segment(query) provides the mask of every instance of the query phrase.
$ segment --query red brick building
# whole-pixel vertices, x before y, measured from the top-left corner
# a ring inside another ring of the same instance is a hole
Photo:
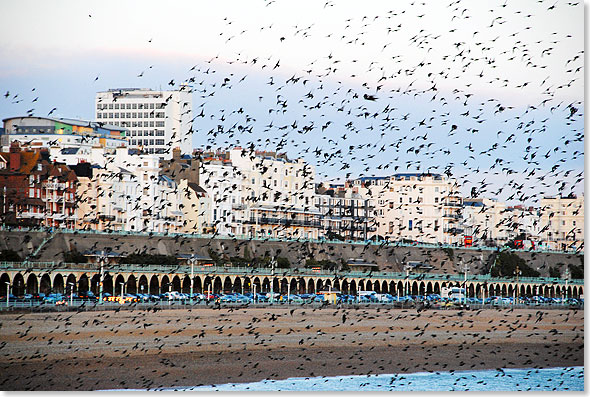
[[[74,228],[76,219],[76,192],[77,178],[74,172],[67,166],[50,162],[49,153],[45,150],[21,150],[19,142],[13,142],[10,147],[9,152],[0,152],[0,221],[3,225],[12,226],[34,227],[38,226]]]

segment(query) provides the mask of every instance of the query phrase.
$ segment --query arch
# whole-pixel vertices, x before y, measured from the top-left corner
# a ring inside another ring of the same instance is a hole
[[[583,296],[584,292],[583,293],[583,288],[581,285],[578,289],[578,295],[576,296],[580,297]]]
[[[243,288],[243,284],[241,278],[239,277],[237,277],[234,279],[232,291],[235,292],[239,293],[243,293],[244,292]]]
[[[223,282],[223,287],[222,292],[225,293],[231,293],[232,291],[232,282],[230,277],[228,276],[226,276]]]
[[[124,292],[126,291],[126,284],[123,275],[119,274],[118,274],[115,279],[114,292],[115,290],[114,295],[119,296]]]
[[[37,277],[35,274],[31,274],[27,277],[26,288],[26,293],[31,294],[36,294],[38,291],[38,282]]]
[[[63,275],[58,273],[54,277],[53,283],[53,287],[52,291],[55,293],[64,293],[64,282]]]
[[[526,296],[526,290],[524,285],[521,285],[519,289],[519,296],[522,297]]]
[[[468,297],[474,297],[476,289],[474,284],[472,283],[466,288],[467,296]]]
[[[182,280],[182,285],[181,292],[184,293],[188,294],[192,293],[191,288],[191,279],[189,275],[185,275]]]
[[[529,285],[527,285],[525,291],[526,296],[530,297],[534,295],[532,295],[531,286]]]
[[[203,287],[202,280],[200,276],[196,276],[194,280],[194,292],[197,293],[203,293]]]
[[[213,284],[213,292],[214,294],[218,294],[222,292],[223,288],[223,284],[221,279],[218,275],[217,277],[215,277]]]
[[[558,287],[555,287],[555,295],[553,296],[557,297],[561,297],[562,295],[562,288],[560,286],[556,286]]]
[[[350,282],[349,291],[349,295],[357,295],[358,289],[356,280],[351,280]]]
[[[349,284],[347,280],[345,279],[344,279],[341,284],[341,292],[344,294],[348,295],[349,293]]]
[[[411,295],[419,295],[418,283],[415,280],[411,285]]]
[[[175,275],[172,279],[171,283],[172,285],[172,291],[181,292],[181,281],[179,276],[177,275]]]
[[[129,275],[127,279],[125,292],[128,293],[132,294],[136,294],[137,292],[137,282],[136,277],[132,274],[130,275]]]
[[[249,277],[245,277],[242,284],[243,286],[244,293],[251,293],[253,292],[252,283],[251,279]]]
[[[394,296],[398,294],[397,293],[396,285],[395,281],[391,280],[389,283],[389,289],[388,287],[389,294],[394,295]]]
[[[418,284],[418,295],[425,295],[426,289],[426,287],[424,281],[420,281]]]
[[[0,295],[4,296],[4,298],[7,294],[8,290],[8,285],[5,283],[11,283],[10,276],[6,273],[2,273],[2,275],[0,277]]]
[[[69,274],[66,280],[65,289],[65,293],[70,294],[73,288],[73,292],[76,293],[77,289],[77,286],[76,277],[74,274]]]
[[[358,283],[358,287],[357,290],[359,291],[363,291],[367,290],[365,288],[365,284],[364,280],[360,280]]]
[[[365,290],[368,291],[372,291],[373,289],[373,283],[369,280],[367,280],[365,284]]]
[[[89,282],[88,275],[85,273],[79,277],[78,282],[78,289],[79,293],[84,294],[86,294],[89,289]]]
[[[203,282],[203,293],[208,293],[206,294],[213,293],[213,278],[209,276],[206,276]]]
[[[51,291],[51,280],[50,275],[46,273],[41,276],[39,292],[47,295],[52,292]]]
[[[145,275],[141,275],[139,278],[138,283],[138,292],[141,293],[149,293],[149,286],[147,278]]]
[[[380,288],[381,286],[379,282],[380,281],[374,281],[373,284],[373,290],[377,293],[381,293],[381,288]]]
[[[432,283],[431,282],[427,282],[426,285],[426,294],[429,295],[433,293]]]
[[[405,285],[402,281],[398,281],[397,286],[397,294],[401,296],[406,293],[405,289]]]
[[[297,294],[298,292],[298,283],[296,279],[294,278],[293,277],[290,281],[289,285],[290,293],[293,294]]]
[[[308,293],[312,294],[315,293],[315,284],[313,279],[311,277],[308,281],[308,285],[307,292]]]
[[[25,284],[23,275],[21,273],[17,273],[14,277],[11,286],[11,293],[16,296],[19,297],[25,294]]]
[[[323,280],[319,279],[318,279],[316,283],[316,291],[322,291],[323,287]]]
[[[160,294],[161,294],[172,291],[172,284],[168,276],[166,275],[165,275],[161,278],[160,285]]]
[[[381,284],[381,292],[384,293],[389,293],[389,290],[387,281],[383,280]]]
[[[572,297],[577,298],[578,296],[577,292],[577,288],[578,287],[574,286],[572,292]]]
[[[305,279],[302,277],[300,277],[298,281],[298,293],[300,294],[304,294],[307,292]]]
[[[436,282],[435,282],[433,286],[433,293],[436,294],[440,295],[441,291],[440,283]]]
[[[149,287],[149,294],[155,295],[159,295],[160,293],[160,285],[158,277],[155,275],[154,275],[150,278]]]
[[[255,288],[255,292],[258,293],[260,293],[262,290],[261,286],[261,282],[259,278],[257,277],[255,277],[252,283],[252,284]]]
[[[108,293],[112,295],[113,293],[113,279],[110,273],[108,273],[103,275],[103,293]]]
[[[502,284],[501,291],[501,295],[502,297],[506,297],[507,295],[507,289],[505,283],[503,286]]]
[[[341,287],[340,282],[338,279],[335,279],[333,285],[333,289],[338,290],[336,291],[341,291]]]
[[[330,279],[326,279],[328,280],[324,280],[324,287],[323,285],[324,290],[332,288],[332,284]]]
[[[284,278],[280,280],[280,284],[279,293],[283,295],[287,294],[288,290],[289,287],[288,286],[289,284],[287,279],[285,278]]]

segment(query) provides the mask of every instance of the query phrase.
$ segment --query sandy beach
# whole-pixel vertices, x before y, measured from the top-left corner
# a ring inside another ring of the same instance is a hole
[[[0,313],[0,350],[3,358],[0,364],[0,389],[5,391],[22,390],[85,390],[190,386],[300,377],[503,368],[535,368],[584,365],[584,332],[583,311],[534,309],[436,310],[423,311],[368,307],[320,308],[303,307],[244,308],[199,308],[176,310],[131,310],[90,312],[32,313]]]

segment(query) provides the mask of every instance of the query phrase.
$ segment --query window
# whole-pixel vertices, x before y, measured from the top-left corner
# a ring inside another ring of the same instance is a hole
[[[413,230],[413,220],[409,220],[408,223],[408,230],[411,230],[409,231]]]

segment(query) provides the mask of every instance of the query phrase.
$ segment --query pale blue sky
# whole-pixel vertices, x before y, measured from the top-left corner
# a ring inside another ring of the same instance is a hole
[[[317,165],[321,178],[366,175],[384,175],[395,171],[449,171],[473,184],[490,183],[481,193],[488,196],[510,181],[520,181],[527,196],[556,193],[556,180],[569,182],[562,192],[583,192],[583,181],[573,185],[583,168],[584,22],[583,3],[544,1],[440,2],[263,1],[234,1],[202,2],[187,1],[161,2],[140,1],[118,2],[39,1],[0,2],[3,23],[0,27],[0,90],[9,97],[0,97],[1,118],[28,113],[44,116],[56,106],[55,115],[93,119],[94,92],[117,87],[167,88],[173,78],[175,85],[193,78],[195,117],[203,110],[204,117],[196,117],[194,147],[255,143],[257,148],[275,149],[277,145],[294,157],[303,153],[308,161]],[[506,185],[499,198],[506,199],[515,193]],[[534,179],[557,166],[554,173],[542,180]],[[538,168],[528,180],[524,177],[534,168]],[[365,99],[362,95],[375,95],[375,101]],[[571,118],[572,106],[577,110]]]

